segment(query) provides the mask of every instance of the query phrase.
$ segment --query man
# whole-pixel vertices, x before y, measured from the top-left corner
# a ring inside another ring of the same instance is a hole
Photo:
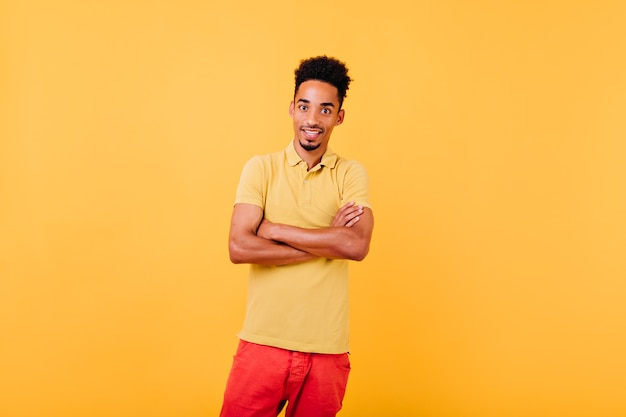
[[[366,171],[358,162],[344,159],[332,152],[328,146],[333,129],[344,121],[345,112],[342,107],[351,79],[345,64],[333,58],[322,56],[302,61],[295,72],[295,94],[288,110],[293,121],[294,138],[283,151],[252,158],[243,168],[232,216],[229,240],[230,259],[233,263],[250,263],[247,309],[239,344],[227,384],[221,417],[276,417],[287,403],[286,417],[334,417],[341,408],[350,369],[348,338],[348,260],[361,260],[367,255],[373,228],[373,217],[369,202],[369,185]]]

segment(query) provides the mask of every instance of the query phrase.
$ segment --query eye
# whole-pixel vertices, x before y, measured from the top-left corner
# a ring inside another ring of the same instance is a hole
[[[322,111],[323,114],[330,114],[331,112],[332,111],[328,108],[323,108]]]
[[[300,106],[299,104],[299,108],[301,111],[305,111],[309,108],[305,105],[301,104]]]

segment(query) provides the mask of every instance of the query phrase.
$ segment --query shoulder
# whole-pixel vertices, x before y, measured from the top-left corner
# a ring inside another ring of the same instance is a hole
[[[337,161],[335,167],[339,175],[355,176],[363,176],[367,177],[367,170],[363,164],[356,160],[344,158],[338,156]]]
[[[283,151],[278,151],[270,153],[259,155],[252,156],[246,163],[246,165],[256,165],[260,166],[265,165],[269,165],[283,162],[286,158],[284,149]]]
[[[259,171],[264,172],[270,169],[277,164],[279,164],[282,159],[284,159],[284,152],[276,152],[260,155],[256,155],[249,158],[245,164],[243,169],[245,172],[252,171]]]

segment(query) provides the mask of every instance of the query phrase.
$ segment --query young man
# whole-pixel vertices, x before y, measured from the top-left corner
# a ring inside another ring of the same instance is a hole
[[[333,58],[322,56],[302,61],[295,72],[295,94],[288,110],[293,120],[294,137],[285,150],[267,155],[254,157],[244,167],[237,191],[230,228],[229,249],[232,263],[250,263],[247,309],[239,344],[226,387],[221,417],[276,417],[287,403],[286,417],[334,417],[341,408],[350,369],[348,354],[348,260],[361,260],[367,255],[373,228],[373,217],[369,202],[369,185],[366,171],[358,162],[342,158],[331,151],[328,145],[333,129],[344,121],[345,113],[342,105],[351,80],[345,64]]]

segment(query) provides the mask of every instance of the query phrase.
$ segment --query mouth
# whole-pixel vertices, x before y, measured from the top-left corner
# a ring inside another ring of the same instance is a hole
[[[317,138],[323,133],[323,129],[319,128],[311,128],[307,127],[305,128],[301,128],[301,133],[302,131],[304,135],[307,140],[313,140]]]

